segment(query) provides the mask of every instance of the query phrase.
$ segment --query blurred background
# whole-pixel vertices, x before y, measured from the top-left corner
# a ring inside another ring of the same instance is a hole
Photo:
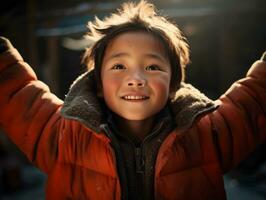
[[[190,45],[192,62],[187,67],[186,81],[191,83],[211,98],[215,99],[225,92],[234,81],[244,76],[254,61],[260,58],[262,54],[266,49],[266,0],[155,0],[151,1],[162,13],[176,23],[183,32]],[[86,70],[80,63],[84,48],[88,46],[89,42],[82,39],[87,30],[86,26],[87,22],[93,20],[95,15],[101,18],[116,10],[123,1],[119,0],[44,0],[40,1],[30,0],[9,0],[0,6],[0,35],[7,37],[19,51],[23,57],[34,69],[40,79],[50,86],[51,91],[63,99],[74,79]],[[33,167],[5,135],[0,133],[0,199],[12,200],[35,199],[44,199],[44,188],[46,176],[37,169]],[[228,199],[249,200],[247,199],[257,200],[266,199],[266,167],[265,144],[262,144],[252,155],[224,177]]]

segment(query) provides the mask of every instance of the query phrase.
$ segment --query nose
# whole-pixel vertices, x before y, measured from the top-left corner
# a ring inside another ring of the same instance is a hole
[[[127,82],[127,85],[133,87],[144,87],[146,83],[146,79],[145,78],[141,73],[137,72],[135,73],[131,76],[129,78]]]

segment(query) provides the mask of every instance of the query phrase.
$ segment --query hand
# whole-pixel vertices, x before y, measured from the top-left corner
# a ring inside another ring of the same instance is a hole
[[[3,37],[0,36],[0,54],[3,53],[9,49],[12,48],[12,44],[10,42],[7,38]]]
[[[262,56],[260,60],[265,61],[266,61],[266,51],[265,51]]]

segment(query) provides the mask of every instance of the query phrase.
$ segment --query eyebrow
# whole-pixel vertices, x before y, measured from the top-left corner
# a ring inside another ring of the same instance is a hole
[[[162,56],[160,54],[154,53],[148,53],[144,55],[145,57],[152,58],[156,59],[162,62],[166,62],[168,60],[166,59]],[[106,59],[106,61],[107,61],[114,58],[125,57],[130,57],[130,54],[125,52],[120,52],[113,54]]]

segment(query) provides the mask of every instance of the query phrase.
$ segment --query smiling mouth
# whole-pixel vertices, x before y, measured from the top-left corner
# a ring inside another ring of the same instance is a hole
[[[129,95],[121,97],[122,99],[130,101],[140,101],[149,99],[149,97],[147,96],[138,96]]]

